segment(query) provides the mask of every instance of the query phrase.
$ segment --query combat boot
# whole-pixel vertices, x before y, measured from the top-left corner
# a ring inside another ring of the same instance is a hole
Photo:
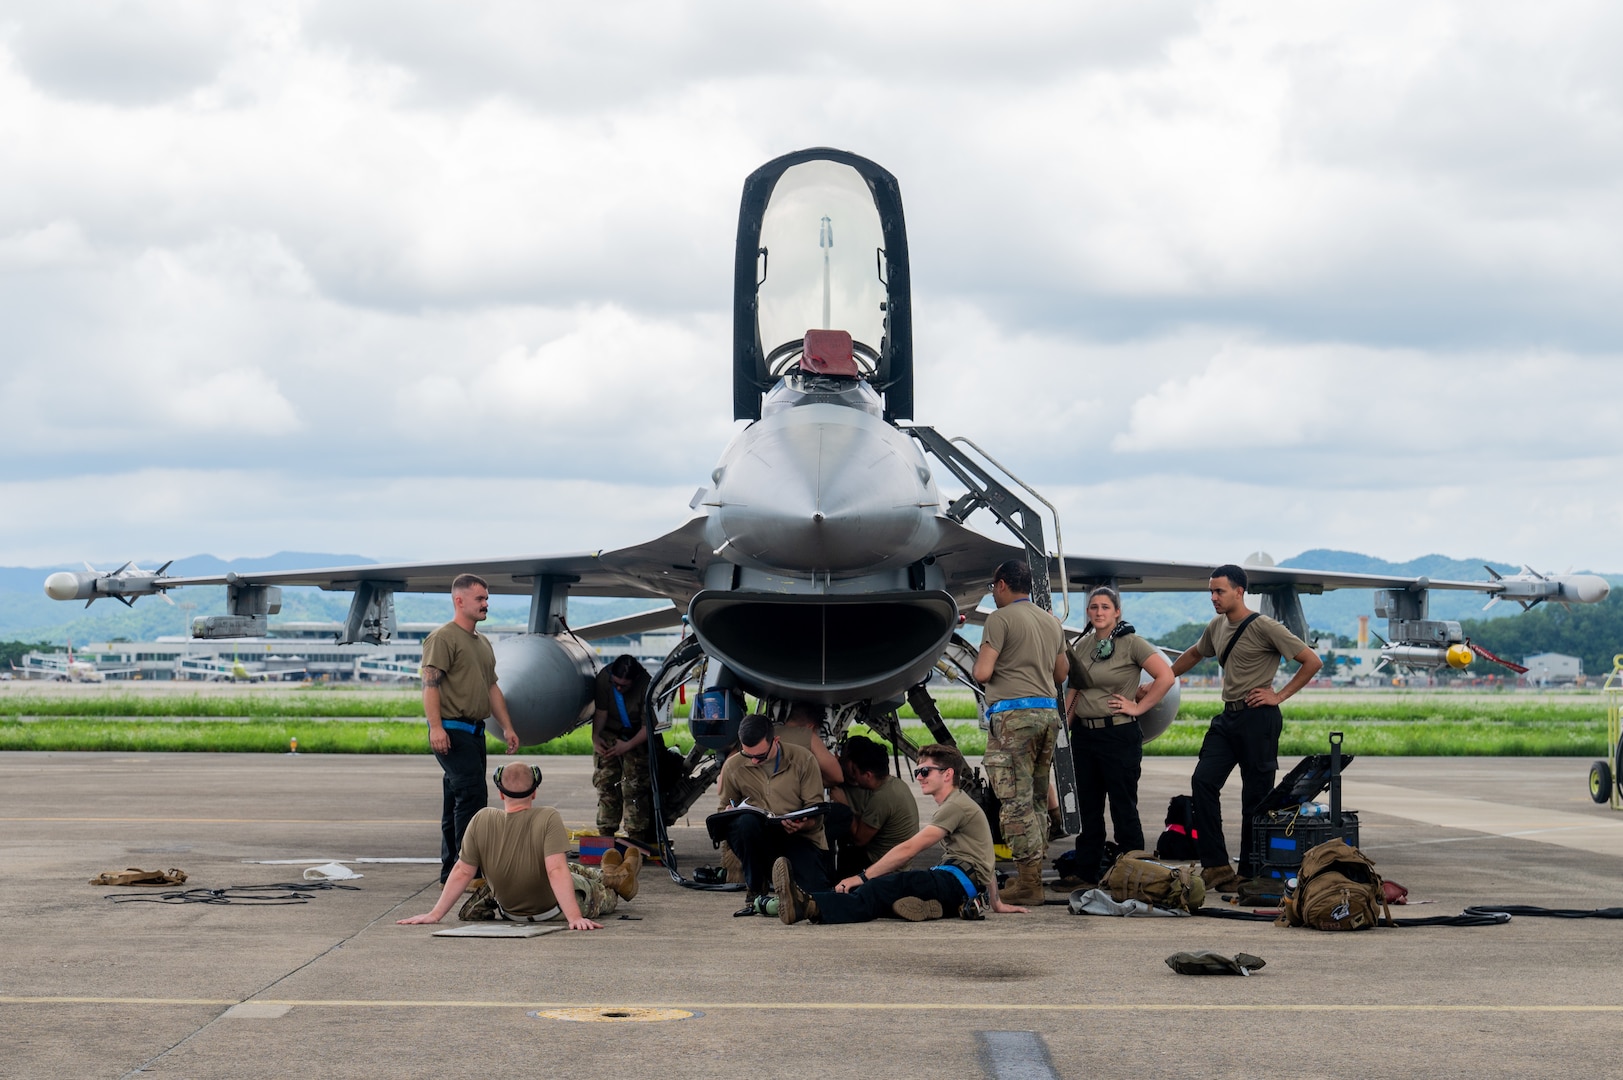
[[[1000,890],[1000,899],[1006,903],[1021,905],[1042,905],[1045,898],[1041,875],[1043,859],[1039,857],[1023,860],[1017,863],[1017,879],[1012,885]]]
[[[774,887],[779,905],[779,919],[787,926],[804,920],[819,921],[820,913],[817,902],[794,882],[790,865],[787,859],[780,857],[774,862],[772,875]]]
[[[620,880],[621,872],[622,854],[616,849],[610,849],[603,852],[600,858],[599,868],[603,884],[608,888],[617,889]]]
[[[1205,891],[1211,894],[1236,891],[1241,880],[1239,876],[1229,864],[1225,863],[1218,866],[1203,867],[1200,874],[1205,886]]]
[[[943,917],[943,907],[938,900],[904,896],[893,902],[892,911],[899,918],[913,922],[935,920]]]
[[[621,898],[628,901],[636,896],[639,888],[638,875],[644,857],[640,850],[633,848],[626,853],[617,869],[618,873],[613,882],[606,871],[604,875],[605,884],[612,886]]]

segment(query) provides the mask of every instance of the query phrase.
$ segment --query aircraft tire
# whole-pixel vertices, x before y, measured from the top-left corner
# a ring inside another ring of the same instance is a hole
[[[1612,770],[1606,761],[1594,761],[1589,772],[1589,790],[1592,801],[1598,804],[1603,804],[1609,801],[1613,782]]]
[[[1618,786],[1619,797],[1623,797],[1623,739],[1619,739],[1619,743],[1614,749],[1614,759],[1612,771],[1612,779]]]

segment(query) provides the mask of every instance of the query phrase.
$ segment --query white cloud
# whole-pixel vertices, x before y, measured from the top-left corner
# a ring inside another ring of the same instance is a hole
[[[219,431],[273,435],[294,432],[302,426],[293,408],[273,381],[257,369],[237,369],[216,374],[180,388],[168,400],[166,414],[169,420],[181,429],[191,431]]]
[[[899,176],[912,240],[919,422],[971,437],[1065,507],[1077,545],[1182,558],[1343,545],[1397,558],[1434,550],[1615,568],[1602,539],[1617,532],[1600,492],[1622,456],[1620,396],[1623,79],[1611,53],[1620,18],[1611,6],[1579,0],[1495,10],[1443,0],[1344,9],[1217,0],[1171,4],[857,5],[634,4],[604,10],[489,1],[460,7],[291,0],[248,6],[106,0],[95,19],[29,4],[0,5],[0,449],[23,518],[0,536],[0,562],[52,561],[95,543],[167,556],[189,534],[224,554],[293,547],[395,554],[465,553],[417,506],[421,485],[473,484],[503,521],[491,550],[591,546],[580,520],[663,532],[730,433],[733,220],[742,177],[771,156],[806,145],[839,145],[871,156]],[[109,519],[65,508],[40,492],[128,491],[136,478],[151,494]],[[218,513],[221,491],[268,489],[285,525],[251,509]],[[327,484],[319,511],[290,493]]]

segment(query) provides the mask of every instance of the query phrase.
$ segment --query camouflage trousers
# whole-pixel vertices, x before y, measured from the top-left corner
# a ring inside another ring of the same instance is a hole
[[[592,919],[615,912],[619,899],[618,893],[605,885],[599,868],[586,866],[570,861],[567,865],[574,884],[575,899],[583,917]],[[461,921],[550,921],[563,915],[558,908],[529,917],[511,916],[502,911],[488,882],[478,887],[460,909],[458,916]]]
[[[1048,845],[1047,795],[1058,727],[1058,713],[1051,709],[1013,709],[993,714],[983,764],[989,783],[1001,803],[1000,828],[1016,862],[1045,856]]]
[[[651,840],[655,835],[653,798],[649,772],[648,746],[642,745],[620,756],[610,757],[594,752],[594,769],[592,781],[598,793],[597,828],[602,835],[614,835],[624,821],[625,835],[642,840]],[[618,742],[612,732],[605,737]]]

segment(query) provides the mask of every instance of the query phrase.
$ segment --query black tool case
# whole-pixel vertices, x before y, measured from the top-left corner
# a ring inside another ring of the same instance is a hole
[[[1341,809],[1341,772],[1354,758],[1341,752],[1342,732],[1329,734],[1330,753],[1307,756],[1265,797],[1251,823],[1253,847],[1259,861],[1258,876],[1283,880],[1294,876],[1306,851],[1318,845],[1338,838],[1355,848],[1359,843],[1358,812]],[[1327,789],[1330,795],[1329,816],[1304,817],[1299,814],[1300,805],[1314,800]]]

